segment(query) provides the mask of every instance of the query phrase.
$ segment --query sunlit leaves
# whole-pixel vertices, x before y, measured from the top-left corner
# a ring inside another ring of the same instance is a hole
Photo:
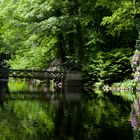
[[[13,67],[14,62],[18,62],[22,65],[20,66],[26,67],[27,65],[31,67],[35,63],[33,62],[39,58],[39,60],[35,62],[38,63],[38,66],[33,66],[36,67],[41,68],[46,66],[47,65],[47,59],[48,61],[49,61],[56,56],[56,49],[57,35],[61,32],[65,32],[65,33],[74,31],[74,29],[70,29],[73,27],[73,23],[77,20],[75,17],[69,17],[68,14],[68,1],[57,0],[44,1],[46,0],[38,0],[40,1],[35,0],[27,1],[29,0],[13,1],[4,0],[2,4],[0,6],[2,12],[1,13],[2,18],[4,18],[3,25],[2,23],[1,29],[2,37],[6,43],[10,47],[7,49],[8,53],[12,56],[12,58],[9,62]],[[51,53],[47,52],[51,49]],[[14,66],[18,66],[16,63]],[[33,47],[39,47],[37,48],[33,49],[35,48]],[[32,65],[27,64],[32,63]],[[44,66],[41,65],[44,63]],[[45,48],[45,52],[43,51]],[[41,61],[40,63],[38,62]]]
[[[104,17],[102,23],[100,24],[105,25],[107,25],[108,31],[107,31],[108,33],[113,35],[118,34],[120,34],[121,31],[126,30],[132,30],[133,27],[134,29],[135,23],[135,16],[140,13],[140,8],[136,6],[136,3],[134,3],[131,1],[122,1],[121,6],[118,8],[113,12],[112,16],[108,16]]]
[[[53,39],[49,42],[48,43],[49,47],[48,47],[44,45],[43,45],[44,43],[41,44],[44,46],[39,47],[35,47],[34,45],[34,47],[21,50],[17,51],[16,55],[9,61],[9,64],[12,66],[10,67],[23,69],[27,68],[42,69],[48,66],[48,65],[47,61],[48,62],[54,57],[55,51],[55,47],[53,52],[52,50],[49,54],[48,52],[56,42],[56,41],[57,40]],[[45,40],[44,41],[45,43]]]

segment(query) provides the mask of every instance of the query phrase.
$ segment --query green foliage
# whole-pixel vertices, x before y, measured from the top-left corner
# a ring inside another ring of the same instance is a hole
[[[80,50],[82,50],[82,46],[80,45],[82,41],[82,36],[77,35],[81,33],[80,25],[80,21],[78,17],[77,6],[79,5],[75,2],[74,6],[70,1],[63,1],[61,0],[56,2],[56,0],[48,1],[44,1],[40,0],[38,1],[34,0],[30,1],[26,0],[16,1],[8,1],[4,0],[0,5],[1,12],[0,16],[4,19],[1,26],[1,35],[4,40],[9,47],[6,51],[10,54],[12,58],[8,63],[14,68],[42,68],[46,67],[48,62],[52,60],[55,56],[58,59],[62,59],[62,57],[66,58],[66,56],[77,56],[76,59],[80,59],[77,57],[81,57],[79,54]],[[73,33],[75,37],[70,42],[66,40],[70,40],[69,34]],[[70,10],[71,6],[72,7],[75,12]],[[74,51],[74,53],[70,51],[71,47]],[[73,12],[71,15],[70,12]],[[73,44],[74,46],[69,45]],[[35,52],[34,54],[31,52]],[[19,63],[20,65],[16,64]]]
[[[125,30],[131,30],[135,28],[135,19],[136,15],[140,14],[140,7],[137,6],[138,2],[130,1],[122,1],[121,6],[120,6],[115,10],[111,16],[107,16],[103,18],[103,20],[101,24],[103,25],[107,25],[108,31],[107,31],[108,33],[113,35],[117,34],[121,34],[119,33]]]
[[[104,83],[102,82],[97,82],[94,84],[95,88],[100,89],[104,86]]]
[[[95,134],[97,139],[101,139],[100,134],[101,131],[102,133],[102,129],[101,128],[97,126],[101,126],[103,124],[107,128],[113,125],[113,129],[118,128],[121,126],[124,128],[125,128],[130,117],[130,110],[128,109],[129,104],[125,105],[125,101],[121,107],[122,101],[122,99],[119,105],[118,100],[113,100],[112,103],[108,96],[105,96],[105,95],[98,98],[97,99],[94,95],[94,98],[89,100],[86,100],[83,105],[85,106],[85,111],[84,109],[85,114],[82,119],[84,120],[83,126],[85,132],[84,139],[89,139],[87,140],[93,139],[95,138]],[[128,115],[125,115],[123,114],[127,112],[128,112]],[[112,119],[110,122],[110,118],[114,118],[116,119]],[[93,94],[95,95],[94,93],[90,93],[93,95]],[[109,137],[108,137],[110,139],[114,139]],[[125,100],[128,101],[132,101],[130,100]],[[121,108],[124,106],[124,109]],[[94,135],[93,132],[96,132]],[[126,129],[123,129],[126,131],[127,127]],[[121,133],[120,131],[119,135]],[[103,136],[102,139],[104,139]],[[86,121],[87,120],[89,121]],[[89,122],[91,123],[88,123]]]
[[[17,81],[11,80],[8,82],[8,88],[10,92],[14,92],[17,91],[15,92],[20,91],[26,91],[28,89],[28,85],[26,81],[16,80]]]
[[[57,33],[59,29],[57,26],[61,26],[61,21],[65,20],[63,19],[58,19],[55,15],[51,15],[54,10],[55,5],[54,5],[53,1],[48,2],[42,1],[27,1],[21,0],[23,1],[3,1],[0,6],[1,11],[2,11],[0,15],[4,20],[3,19],[3,24],[1,26],[1,35],[4,40],[9,47],[5,48],[6,52],[11,55],[12,59],[7,63],[13,67],[11,68],[37,68],[35,69],[41,68],[41,69],[47,66],[47,63],[53,59],[55,56],[56,58],[57,50],[56,46],[57,40]],[[59,25],[57,24],[60,23]]]
[[[39,139],[43,137],[49,137],[49,136],[52,132],[54,123],[53,122],[52,118],[49,114],[49,111],[47,115],[46,112],[42,106],[41,102],[36,101],[16,100],[18,101],[14,100],[13,101],[9,101],[5,103],[5,109],[0,108],[1,120],[0,126],[1,134],[0,132],[0,137],[2,140],[7,139],[11,140],[26,139],[30,139],[28,140],[35,139]]]
[[[137,85],[137,81],[135,80],[124,80],[123,82],[115,83],[112,84],[112,88],[115,88],[119,90],[135,90]]]
[[[112,93],[114,96],[118,96],[123,98],[125,101],[134,102],[136,99],[136,94],[132,92],[128,91],[123,90],[125,91],[121,91],[113,90]]]
[[[115,49],[110,52],[98,52],[94,58],[93,60],[92,58],[88,65],[85,66],[84,69],[83,68],[85,74],[87,74],[88,75],[84,75],[85,80],[92,84],[95,82],[99,81],[103,81],[106,84],[112,84],[113,82],[122,81],[123,79],[130,78],[132,73],[130,57],[132,56],[132,49],[128,48],[127,49],[122,48],[118,49]]]
[[[47,43],[48,47],[45,46],[37,47],[26,48],[21,50],[17,50],[15,55],[10,59],[8,63],[12,68],[19,69],[26,69],[30,68],[35,69],[43,69],[47,67],[49,61],[53,58],[54,58],[55,51],[53,51],[49,53],[49,52],[51,48],[57,41],[54,37],[50,42]]]
[[[48,65],[49,62],[55,58],[64,63],[71,58],[82,65],[87,64],[84,68],[84,76],[89,82],[100,82],[109,83],[120,81],[130,76],[131,71],[129,58],[132,54],[128,54],[128,48],[134,49],[135,41],[138,36],[137,27],[139,23],[139,15],[140,13],[139,2],[127,0],[89,0],[88,2],[85,0],[71,0],[73,1],[53,0],[48,1],[42,0],[19,0],[21,1],[13,0],[3,0],[0,4],[1,13],[0,14],[0,53],[2,53],[10,58],[7,62],[12,68],[21,69],[45,69]],[[123,47],[127,49],[119,49]],[[127,55],[121,53],[123,51]],[[123,78],[121,74],[125,75]]]

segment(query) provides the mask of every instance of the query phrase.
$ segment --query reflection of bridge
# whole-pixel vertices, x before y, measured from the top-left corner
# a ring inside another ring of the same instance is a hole
[[[10,69],[0,69],[0,79],[7,79],[9,77],[24,79],[33,79],[46,80],[50,80],[54,79],[55,80],[59,80],[64,78],[64,72],[62,71],[55,71],[39,70],[26,70]]]

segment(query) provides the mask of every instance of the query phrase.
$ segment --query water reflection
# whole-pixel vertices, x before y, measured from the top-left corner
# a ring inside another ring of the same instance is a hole
[[[78,91],[74,89],[69,92],[66,89],[64,96],[63,94],[63,99],[59,101],[59,103],[56,109],[56,113],[54,121],[54,138],[57,138],[61,140],[66,139],[79,140],[80,138],[80,132],[82,121],[81,103],[81,93],[77,92]]]
[[[132,106],[132,109],[130,114],[131,124],[133,128],[134,138],[134,140],[136,140],[140,139],[140,93],[135,94],[137,95],[137,97],[134,102]]]
[[[125,100],[119,96],[117,96],[112,93],[105,93],[100,91],[96,92],[87,92],[81,93],[74,89],[66,90],[63,94],[60,89],[56,89],[50,90],[45,83],[37,84],[31,83],[28,85],[24,82],[20,84],[20,82],[14,82],[9,84],[9,94],[5,94],[4,98],[3,107],[0,106],[0,140],[47,140],[45,139],[52,140],[105,140],[103,139],[112,140],[133,140],[133,133],[131,129],[130,119],[131,103],[127,100]]]
[[[3,105],[4,103],[5,98],[5,94],[9,93],[8,88],[8,81],[6,80],[1,80],[0,83],[0,105]]]
[[[2,130],[0,134],[0,138],[3,140],[20,140],[18,139],[25,140],[27,139],[31,140],[35,139],[36,140],[40,139],[42,140],[45,138],[49,138],[53,129],[54,124],[51,116],[51,112],[47,111],[47,113],[46,114],[45,109],[49,108],[49,106],[42,103],[43,102],[35,101],[27,101],[15,100],[6,101],[3,109],[0,109],[0,121],[1,119],[0,126],[0,130]]]
[[[132,110],[130,114],[131,119],[131,123],[134,129],[139,129],[140,127],[140,97],[136,97],[138,98],[134,101],[132,108]]]

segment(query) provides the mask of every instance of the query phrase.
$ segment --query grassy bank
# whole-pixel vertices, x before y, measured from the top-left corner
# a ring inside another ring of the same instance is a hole
[[[102,89],[107,90],[112,90],[125,91],[125,90],[128,91],[134,91],[138,89],[138,86],[136,81],[134,80],[125,80],[125,81],[114,83],[110,86],[106,85],[103,86]]]

